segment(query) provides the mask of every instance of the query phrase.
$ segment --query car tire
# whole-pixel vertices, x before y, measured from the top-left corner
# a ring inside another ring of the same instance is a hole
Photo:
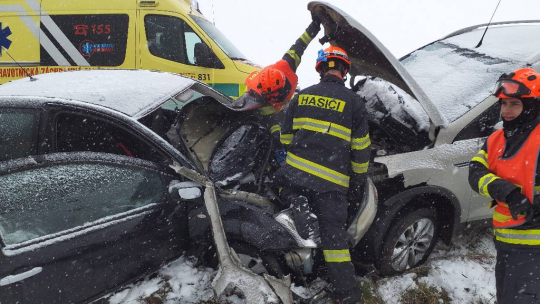
[[[438,239],[439,229],[437,221],[437,214],[434,209],[426,208],[420,208],[406,213],[397,218],[387,231],[382,244],[382,253],[377,265],[381,275],[392,275],[401,273],[407,270],[418,266],[425,262],[434,248]]]
[[[283,263],[282,264],[276,254],[262,252],[254,246],[241,242],[234,241],[229,243],[229,247],[234,250],[240,261],[243,267],[258,275],[268,274],[278,278],[283,278],[285,275]],[[219,263],[217,254],[214,250],[214,254],[210,260],[210,266],[217,269]]]

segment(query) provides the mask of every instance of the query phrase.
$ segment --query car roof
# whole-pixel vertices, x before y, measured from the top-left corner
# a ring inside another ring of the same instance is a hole
[[[438,41],[447,41],[464,48],[468,48],[491,57],[532,64],[539,60],[540,48],[540,20],[521,21],[499,22],[491,24],[486,32],[486,25],[481,25],[467,28],[449,35]],[[477,48],[476,46],[484,32],[486,33],[481,45]]]
[[[76,71],[42,74],[17,80],[0,86],[0,98],[5,99],[10,96],[49,98],[52,102],[62,100],[72,100],[108,108],[122,113],[132,117],[140,117],[152,110],[169,98],[183,91],[195,83],[192,79],[175,74],[160,72],[140,70],[83,70]]]
[[[476,47],[486,29],[485,25],[474,26],[454,33],[444,38],[426,45],[402,58],[401,62],[434,103],[450,122],[454,122],[487,98],[492,92],[493,86],[502,73],[509,73],[523,67],[534,67],[540,63],[540,21],[514,21],[491,24],[480,46]]]

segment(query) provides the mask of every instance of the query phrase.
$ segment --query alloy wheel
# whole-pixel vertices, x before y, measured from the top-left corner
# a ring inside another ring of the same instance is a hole
[[[400,272],[413,267],[420,262],[432,244],[433,240],[434,240],[435,226],[432,220],[424,218],[415,222],[411,225],[407,227],[399,237],[394,247],[391,259],[392,261],[392,266],[396,271]]]

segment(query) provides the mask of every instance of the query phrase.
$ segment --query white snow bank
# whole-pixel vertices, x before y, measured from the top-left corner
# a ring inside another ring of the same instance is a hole
[[[195,268],[194,263],[188,260],[184,257],[182,257],[164,267],[158,272],[158,276],[152,279],[148,279],[142,282],[129,286],[124,290],[112,295],[109,299],[110,304],[141,304],[148,303],[143,299],[148,297],[160,289],[166,291],[166,297],[164,303],[203,303],[213,298],[214,296],[211,284],[212,277],[214,270],[210,268]]]
[[[419,281],[425,283],[429,286],[437,286],[445,290],[455,304],[466,303],[477,303],[481,300],[489,302],[486,303],[494,303],[496,293],[495,288],[494,260],[479,261],[470,259],[466,257],[459,257],[446,260],[442,260],[434,261],[430,264],[432,268],[428,276],[419,279]]]
[[[418,286],[414,280],[417,274],[411,273],[400,276],[392,277],[393,278],[386,279],[382,285],[380,285],[377,291],[386,304],[401,304],[401,297],[407,290],[417,288]]]

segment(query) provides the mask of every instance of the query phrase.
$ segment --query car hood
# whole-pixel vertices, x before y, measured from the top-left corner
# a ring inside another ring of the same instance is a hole
[[[347,13],[336,7],[331,4],[325,2],[313,1],[308,4],[308,8],[312,13],[320,18],[330,43],[344,49],[348,54],[352,64],[351,70],[349,72],[353,81],[356,75],[366,75],[378,77],[386,80],[394,84],[418,100],[428,115],[432,123],[436,126],[446,126],[448,121],[398,60],[379,40],[364,27]]]

